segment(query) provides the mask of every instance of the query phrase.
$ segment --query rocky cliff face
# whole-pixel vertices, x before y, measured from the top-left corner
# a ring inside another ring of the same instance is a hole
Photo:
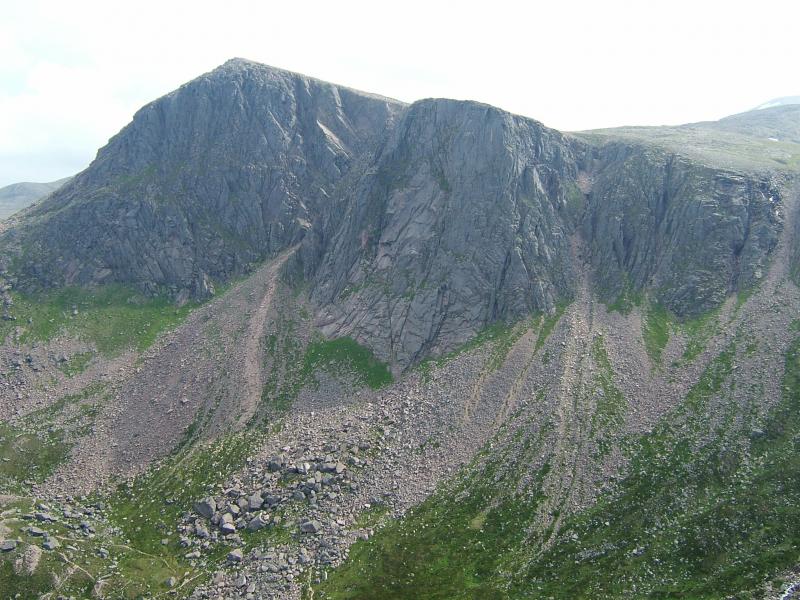
[[[354,91],[246,61],[235,59],[141,109],[127,126],[102,149],[91,166],[30,215],[7,237],[22,253],[23,281],[28,287],[115,282],[131,283],[148,291],[189,292],[195,296],[208,295],[210,283],[247,270],[249,265],[299,240],[352,165],[380,139],[404,105],[391,100]]]
[[[537,123],[478,103],[427,99],[410,106],[368,173],[349,194],[344,210],[315,274],[312,298],[321,309],[319,320],[324,331],[332,335],[350,335],[368,341],[381,357],[404,366],[432,352],[444,351],[465,340],[489,322],[552,309],[557,300],[572,294],[568,236],[573,227],[569,217],[568,196],[574,189],[575,161],[562,135]]]
[[[589,240],[598,291],[609,301],[628,290],[652,289],[652,297],[679,315],[697,315],[721,303],[729,293],[751,287],[763,277],[783,223],[780,186],[767,177],[709,168],[668,152],[625,143],[612,143],[590,150],[591,158],[586,166],[591,174],[592,181],[583,228],[584,237]]]
[[[237,59],[143,108],[100,152],[92,165],[49,199],[13,223],[1,239],[3,268],[12,271],[22,289],[121,282],[179,298],[208,296],[216,283],[249,270],[253,264],[288,247],[300,245],[288,265],[306,280],[319,327],[330,336],[350,335],[371,346],[379,357],[402,369],[428,355],[450,350],[490,322],[516,319],[533,311],[547,311],[573,296],[576,260],[587,247],[598,293],[609,301],[627,289],[645,291],[679,315],[697,314],[720,303],[728,293],[755,284],[763,274],[783,223],[780,191],[768,178],[714,168],[638,142],[595,143],[563,135],[536,122],[473,102],[427,100],[408,105]]]

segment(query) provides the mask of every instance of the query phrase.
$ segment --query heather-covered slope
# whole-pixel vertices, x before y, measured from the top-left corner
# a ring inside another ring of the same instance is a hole
[[[745,112],[715,121],[701,122],[675,126],[623,127],[582,132],[578,134],[581,138],[596,142],[611,139],[639,142],[658,147],[700,163],[717,168],[769,172],[800,169],[800,143],[798,139],[800,123],[800,105],[788,105]]]
[[[702,124],[712,130],[733,132],[756,138],[767,138],[771,141],[788,142],[800,144],[800,99],[796,98],[794,103],[750,111],[726,117],[715,122],[707,122]]]

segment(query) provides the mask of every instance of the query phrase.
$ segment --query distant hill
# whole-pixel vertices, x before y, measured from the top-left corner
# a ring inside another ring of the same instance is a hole
[[[40,183],[32,182],[22,182],[13,184],[0,188],[0,220],[6,219],[16,212],[28,206],[37,200],[49,194],[59,188],[71,178],[67,177],[53,182]]]
[[[717,121],[707,121],[674,126],[639,126],[612,128],[582,132],[577,134],[587,139],[633,139],[658,146],[712,166],[747,170],[800,169],[800,104],[787,104],[758,109],[726,117]]]
[[[800,103],[793,104],[787,103],[767,108],[761,108],[730,116],[717,121],[703,124],[717,130],[733,132],[760,138],[769,138],[783,142],[800,143]]]
[[[766,102],[756,107],[752,110],[760,110],[779,106],[794,105],[800,105],[800,96],[787,96],[785,97],[777,98]]]

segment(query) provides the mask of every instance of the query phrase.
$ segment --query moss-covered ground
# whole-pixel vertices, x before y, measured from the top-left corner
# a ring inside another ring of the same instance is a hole
[[[191,303],[178,308],[169,300],[163,297],[146,297],[135,291],[119,285],[110,285],[92,289],[80,288],[66,288],[32,296],[14,293],[11,314],[16,320],[0,322],[0,343],[17,327],[22,327],[20,342],[25,343],[49,340],[64,331],[75,335],[94,345],[101,354],[114,355],[129,348],[141,351],[151,345],[159,333],[180,323],[193,308]],[[71,372],[76,372],[86,365],[81,361],[91,357],[86,357],[66,367]]]

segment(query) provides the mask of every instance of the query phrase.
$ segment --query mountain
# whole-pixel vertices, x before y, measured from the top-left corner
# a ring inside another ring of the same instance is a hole
[[[222,279],[243,271],[251,264],[299,240],[308,223],[321,211],[325,200],[361,154],[368,152],[401,107],[399,103],[236,59],[139,110],[133,121],[100,150],[95,161],[45,204],[37,207],[17,230],[23,238],[50,240],[30,258],[48,266],[49,272],[36,274],[36,282],[48,284],[85,284],[118,281],[132,282],[149,292],[165,289],[201,296],[208,293],[209,278]],[[80,242],[87,237],[94,242],[88,247]]]
[[[8,217],[49,194],[63,185],[69,180],[69,177],[52,182],[46,183],[40,183],[24,182],[13,184],[0,188],[0,221]]]
[[[774,142],[790,142],[796,144],[800,143],[800,103],[738,114],[722,119],[711,126],[720,131],[729,131],[759,138],[765,137]]]
[[[722,168],[696,168],[669,155],[633,146],[590,145],[548,129],[540,123],[472,102],[424,100],[408,106],[236,58],[143,108],[83,172],[0,237],[9,261],[14,254],[19,287],[26,291],[64,285],[131,284],[148,294],[161,292],[180,299],[209,297],[214,287],[249,271],[255,263],[298,243],[300,247],[290,264],[309,285],[318,325],[329,337],[351,336],[372,348],[381,359],[403,369],[429,355],[447,352],[493,322],[516,319],[534,310],[549,311],[575,294],[570,240],[584,211],[592,216],[584,229],[605,298],[615,297],[629,284],[636,292],[654,284],[660,302],[681,316],[717,306],[729,292],[752,286],[775,244],[782,217],[771,208],[781,193],[767,175],[731,173]],[[618,195],[622,168],[627,188],[614,204],[607,201],[608,183]],[[645,218],[651,230],[636,238],[637,222]],[[641,194],[649,195],[647,216],[642,214]],[[694,221],[706,222],[705,230],[692,227]],[[695,213],[686,221],[687,202]]]
[[[291,598],[778,598],[800,587],[800,465],[798,461],[800,266],[800,150],[796,105],[765,108],[713,122],[567,133],[478,102],[428,98],[408,104],[237,58],[143,107],[85,170],[0,231],[0,505],[0,585],[23,598],[56,593],[78,597]]]

